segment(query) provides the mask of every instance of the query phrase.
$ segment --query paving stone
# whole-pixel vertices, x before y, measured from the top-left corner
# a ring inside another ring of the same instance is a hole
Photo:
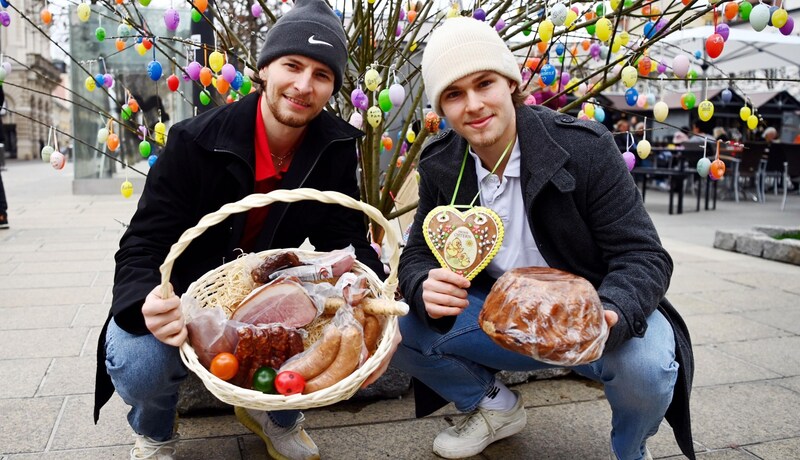
[[[22,454],[9,456],[7,460],[126,460],[130,459],[130,450],[132,446],[120,446],[104,448],[91,448],[71,450],[51,450],[47,452],[42,452],[34,454]]]
[[[696,345],[711,343],[733,342],[788,335],[787,332],[753,321],[736,314],[715,314],[711,315],[694,315],[684,318],[692,338],[692,343]]]
[[[108,287],[87,287],[70,287],[50,288],[32,289],[28,288],[22,289],[3,289],[3,296],[0,296],[0,307],[19,307],[64,305],[88,303],[103,303]]]
[[[0,386],[0,399],[11,398],[22,398],[34,396],[52,360],[51,358],[38,358],[34,359],[8,359],[0,360],[0,382],[4,382]]]
[[[750,454],[746,451],[740,448],[741,449],[725,449],[715,450],[698,454],[698,459],[707,460],[756,460],[759,458]]]
[[[800,413],[797,409],[800,405],[800,395],[780,386],[764,382],[755,382],[695,388],[692,394],[692,414],[695,440],[711,449],[719,449],[800,436]]]
[[[734,343],[719,344],[719,349],[724,352],[738,357],[746,361],[763,367],[784,376],[795,376],[800,375],[800,358],[797,352],[800,348],[800,337],[782,337]]]
[[[19,330],[4,331],[0,336],[0,359],[37,358],[47,357],[78,356],[81,351],[87,332],[87,328],[53,328],[51,329]]]
[[[107,304],[85,304],[80,306],[73,320],[72,326],[94,326],[101,327],[106,321],[111,306]]]
[[[78,306],[72,305],[60,305],[58,306],[39,306],[17,307],[0,307],[0,316],[3,320],[0,324],[0,330],[25,329],[34,329],[68,327],[70,326],[78,310]]]
[[[739,272],[720,275],[726,280],[755,288],[769,288],[772,290],[783,291],[787,288],[796,285],[798,276],[800,276],[800,268],[796,268],[798,269],[785,272],[771,272],[743,273]]]
[[[739,315],[750,319],[753,321],[768,325],[786,332],[800,335],[800,309],[796,308],[772,308],[774,309],[756,312],[743,312]],[[798,298],[798,305],[800,305],[800,295]]]
[[[780,378],[779,374],[767,370],[759,366],[721,352],[716,345],[694,345],[695,368],[694,387],[710,386],[723,384],[753,381],[775,378]]]
[[[94,261],[105,260],[113,262],[113,257],[114,251],[106,250],[95,250],[67,251],[60,251],[56,253],[52,252],[35,252],[29,251],[24,254],[16,254],[13,260],[21,262],[39,262],[46,263],[50,262],[79,261]]]
[[[18,289],[38,289],[44,287],[49,289],[65,287],[73,287],[90,286],[96,277],[96,273],[51,273],[44,276],[31,276],[30,274],[12,275],[0,278],[0,289],[6,290],[11,288]]]
[[[63,403],[63,398],[25,398],[23,399],[0,399],[0,449],[0,453],[5,454],[42,452],[47,444]]]
[[[93,394],[67,396],[63,413],[55,430],[50,450],[66,450],[126,445],[129,450],[133,443],[133,433],[125,417],[129,408],[116,394],[101,410],[99,422],[96,426],[92,419],[94,398]]]
[[[771,382],[774,384],[779,385],[794,391],[800,394],[800,377],[792,377],[788,378],[774,380]]]
[[[786,292],[771,290],[767,299],[764,290],[754,289],[749,290],[729,291],[724,291],[711,290],[700,293],[695,293],[687,294],[702,300],[706,300],[716,306],[716,308],[709,308],[709,313],[725,313],[745,311],[760,311],[775,308],[790,308],[798,305],[798,295]]]
[[[113,262],[108,260],[86,260],[76,263],[67,261],[33,262],[21,262],[14,274],[39,274],[62,273],[96,272],[103,270],[113,270],[114,266]]]
[[[668,294],[683,293],[702,293],[710,290],[739,291],[746,289],[746,287],[717,277],[711,276],[705,271],[696,269],[689,266],[676,266],[673,272],[669,287]]]
[[[798,453],[800,453],[800,438],[787,439],[763,443],[754,445],[746,446],[743,449],[756,455],[762,459],[785,459],[798,458]]]
[[[96,356],[87,356],[85,357],[73,357],[55,358],[45,378],[38,395],[46,396],[61,395],[86,394],[93,393],[95,384]]]

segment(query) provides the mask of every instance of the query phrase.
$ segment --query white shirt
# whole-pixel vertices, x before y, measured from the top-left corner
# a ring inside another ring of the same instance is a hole
[[[470,148],[469,153],[475,161],[478,181],[480,189],[480,197],[482,206],[490,208],[501,217],[504,227],[504,239],[498,252],[486,268],[487,273],[494,278],[498,278],[505,272],[514,268],[537,266],[547,267],[548,265],[539,251],[532,234],[524,207],[520,173],[521,157],[518,138],[517,138],[504,171],[502,180],[495,174],[490,174],[490,170],[484,168],[478,155]]]

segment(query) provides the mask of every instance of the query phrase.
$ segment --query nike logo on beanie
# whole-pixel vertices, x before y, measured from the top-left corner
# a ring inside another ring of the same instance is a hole
[[[313,35],[308,38],[308,43],[314,45],[326,45],[332,47],[334,46],[330,43],[320,40],[315,39],[315,35]]]

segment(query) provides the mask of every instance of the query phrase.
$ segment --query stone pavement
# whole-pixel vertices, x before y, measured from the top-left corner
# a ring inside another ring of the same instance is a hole
[[[126,458],[133,438],[125,420],[126,408],[117,396],[102,412],[99,426],[92,423],[92,400],[96,339],[110,305],[114,253],[125,222],[132,216],[138,195],[127,201],[117,194],[105,196],[75,196],[71,194],[71,166],[58,173],[40,162],[11,162],[2,174],[10,204],[10,229],[0,232],[0,460]],[[694,339],[697,366],[692,404],[696,449],[702,459],[800,459],[800,267],[712,249],[715,229],[746,229],[756,224],[800,225],[800,195],[791,196],[786,211],[779,212],[780,198],[770,194],[766,204],[720,201],[716,210],[667,216],[666,195],[650,192],[647,206],[676,264],[668,297],[684,315]],[[523,433],[489,447],[480,459],[607,459],[610,412],[599,386],[576,376],[518,384],[525,398],[530,423]],[[376,459],[432,459],[431,444],[436,433],[452,423],[452,406],[422,420],[413,419],[413,402],[409,398],[369,403],[342,403],[335,407],[306,411],[307,427],[326,458]],[[264,446],[229,414],[180,419],[181,459],[263,459]],[[679,458],[679,452],[666,423],[648,445],[656,458]]]

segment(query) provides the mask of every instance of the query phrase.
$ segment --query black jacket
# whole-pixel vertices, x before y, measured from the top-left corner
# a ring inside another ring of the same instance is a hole
[[[593,283],[605,307],[619,313],[619,322],[611,330],[606,349],[612,350],[628,339],[645,335],[646,319],[657,307],[673,326],[679,372],[672,401],[666,416],[685,455],[694,459],[689,408],[689,401],[694,365],[688,330],[679,315],[665,298],[673,267],[671,258],[662,246],[652,222],[644,207],[639,193],[609,132],[599,123],[581,121],[542,107],[517,108],[517,129],[521,152],[521,178],[524,204],[531,229],[540,252],[550,266],[582,276]],[[422,221],[432,208],[450,203],[466,148],[466,141],[451,130],[441,134],[426,147],[419,162],[420,184],[420,201],[408,242],[401,256],[399,268],[400,287],[414,314],[419,315],[432,329],[443,332],[452,328],[454,316],[432,320],[426,313],[422,299],[422,284],[430,270],[440,267],[423,238]],[[474,161],[467,161],[455,204],[467,205],[479,191]],[[415,380],[417,415],[423,416],[433,412],[447,402]]]
[[[171,128],[164,152],[150,171],[135,214],[115,256],[116,266],[110,315],[122,329],[134,334],[148,334],[140,308],[148,293],[161,282],[159,268],[173,244],[185,230],[194,226],[202,217],[254,192],[255,149],[254,142],[258,94],[251,94],[238,101],[176,124]],[[364,215],[357,210],[311,201],[272,204],[254,251],[275,248],[297,248],[308,238],[318,251],[328,251],[354,245],[358,259],[382,277],[383,267],[367,239]],[[283,190],[304,187],[340,192],[358,199],[356,141],[363,133],[337,117],[324,111],[309,124],[307,133],[280,185]],[[179,296],[194,281],[208,271],[234,259],[244,231],[246,212],[231,216],[193,240],[175,262],[170,280]],[[113,394],[114,389],[105,367],[105,344],[106,322],[98,342],[94,416],[97,423],[100,409]]]

